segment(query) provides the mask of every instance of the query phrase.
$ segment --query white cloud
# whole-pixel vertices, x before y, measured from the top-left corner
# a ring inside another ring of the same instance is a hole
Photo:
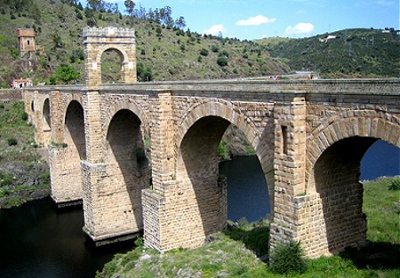
[[[220,31],[222,33],[224,33],[225,29],[223,25],[221,24],[217,24],[212,26],[208,29],[203,31],[203,35],[204,34],[219,35]]]
[[[262,15],[256,15],[258,16],[247,18],[249,19],[244,20],[240,20],[236,22],[236,25],[241,26],[257,26],[263,24],[276,22],[276,18],[269,18]]]
[[[382,0],[374,2],[378,5],[387,6],[393,6],[395,5],[395,1],[389,1]]]
[[[306,23],[303,22],[299,23],[295,26],[294,27],[290,26],[287,27],[285,31],[285,34],[290,36],[291,35],[306,35],[311,34],[314,30],[314,25],[311,23]]]

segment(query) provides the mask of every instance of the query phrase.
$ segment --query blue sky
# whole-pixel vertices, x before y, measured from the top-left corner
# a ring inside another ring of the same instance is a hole
[[[386,27],[400,29],[399,10],[399,0],[166,0],[162,1],[156,0],[140,0],[135,2],[137,6],[141,5],[147,10],[151,8],[161,8],[165,6],[170,6],[172,10],[172,16],[175,20],[180,16],[184,16],[188,28],[194,32],[218,35],[220,31],[224,37],[236,37],[242,40],[247,39],[249,40],[275,36],[301,38],[349,28],[369,28],[382,29]],[[117,3],[121,12],[125,11],[124,1],[104,0],[109,3]],[[81,2],[87,3],[83,0]]]

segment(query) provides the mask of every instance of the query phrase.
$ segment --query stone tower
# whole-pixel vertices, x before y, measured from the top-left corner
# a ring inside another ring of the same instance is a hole
[[[36,51],[35,38],[35,32],[33,28],[20,28],[17,30],[18,42],[18,50],[20,54],[20,57],[24,57],[28,53],[29,57]]]
[[[121,68],[122,82],[127,83],[133,83],[137,81],[136,58],[136,52],[135,33],[133,29],[124,29],[113,27],[108,27],[104,28],[84,28],[83,33],[86,62],[85,68],[86,74],[86,84],[89,86],[95,86],[101,83],[101,57],[104,52],[111,49],[117,51],[121,58]]]

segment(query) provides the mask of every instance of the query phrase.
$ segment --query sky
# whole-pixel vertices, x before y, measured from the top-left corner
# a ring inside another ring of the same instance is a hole
[[[176,19],[183,15],[188,29],[201,34],[210,34],[217,35],[221,32],[223,37],[235,37],[242,40],[250,40],[268,37],[285,37],[300,38],[323,34],[349,28],[371,28],[378,29],[391,28],[400,29],[399,9],[399,0],[162,0],[140,0],[135,2],[137,8],[140,4],[145,10],[170,6],[172,10],[172,17]],[[109,3],[117,3],[120,12],[124,13],[125,8],[124,1],[104,0]],[[81,0],[84,6],[87,1]]]

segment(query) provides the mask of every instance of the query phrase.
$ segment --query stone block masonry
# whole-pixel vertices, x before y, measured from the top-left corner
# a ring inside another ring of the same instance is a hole
[[[366,150],[379,138],[400,147],[400,110],[398,106],[400,80],[320,81],[292,82],[239,81],[224,81],[167,82],[108,85],[99,85],[98,91],[84,87],[37,88],[23,91],[29,117],[36,127],[36,138],[44,138],[44,128],[48,122],[51,126],[52,141],[62,143],[68,138],[66,148],[59,145],[50,147],[52,187],[54,192],[60,192],[60,199],[54,195],[55,201],[76,198],[83,198],[86,232],[96,241],[144,230],[145,245],[164,251],[180,247],[192,247],[200,245],[208,234],[224,229],[226,222],[226,185],[219,185],[216,152],[220,138],[229,124],[233,124],[244,133],[256,152],[268,183],[272,210],[271,235],[271,249],[279,241],[292,239],[300,240],[309,258],[338,252],[349,246],[360,246],[366,242],[366,220],[362,210],[362,187],[359,183],[360,161]],[[71,187],[77,177],[81,178],[82,192]],[[76,122],[82,129],[68,130],[68,121]],[[46,120],[47,114],[51,114],[51,121]],[[145,164],[140,162],[143,157],[147,159]],[[147,152],[151,147],[151,158]],[[80,174],[72,169],[80,169]]]
[[[278,241],[299,240],[310,258],[339,252],[348,246],[362,246],[366,239],[366,220],[362,210],[362,187],[359,182],[360,162],[367,149],[379,138],[400,148],[400,79],[328,80],[226,80],[136,83],[136,62],[133,30],[101,29],[93,28],[84,31],[87,79],[87,85],[27,88],[23,90],[26,111],[36,128],[35,139],[41,143],[54,142],[49,147],[53,197],[55,201],[79,198],[83,200],[85,225],[84,230],[94,241],[123,236],[144,229],[144,244],[163,252],[174,248],[199,246],[210,233],[220,231],[225,227],[227,218],[227,184],[218,177],[217,147],[228,125],[234,125],[244,133],[259,159],[268,184],[272,214],[270,230],[270,248],[274,247]],[[102,53],[109,48],[117,49],[123,58],[124,84],[101,84],[100,62]]]

